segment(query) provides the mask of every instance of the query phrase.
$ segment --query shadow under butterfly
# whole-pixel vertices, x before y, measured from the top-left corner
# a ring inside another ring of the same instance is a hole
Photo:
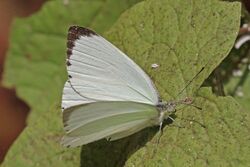
[[[100,36],[93,31],[79,26],[71,26],[68,33],[67,52],[67,69],[69,78],[64,87],[62,100],[63,118],[64,127],[66,134],[62,140],[62,145],[69,147],[75,147],[89,144],[83,147],[82,156],[82,166],[121,166],[132,153],[142,146],[155,135],[157,131],[162,129],[164,120],[168,119],[168,123],[171,123],[173,119],[169,115],[173,115],[178,104],[192,105],[192,98],[186,98],[182,100],[165,102],[161,100],[157,91],[149,76],[134,62],[116,47]],[[86,158],[90,153],[93,157],[91,160]],[[98,156],[99,160],[103,156],[103,160],[94,161]],[[191,80],[181,92],[191,83]],[[203,70],[202,69],[194,78]],[[124,138],[123,140],[117,140]]]

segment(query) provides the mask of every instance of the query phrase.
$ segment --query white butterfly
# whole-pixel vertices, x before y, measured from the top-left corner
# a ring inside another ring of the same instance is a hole
[[[112,140],[116,140],[133,134],[147,127],[157,125],[161,126],[164,119],[168,118],[169,115],[175,111],[175,108],[178,103],[190,103],[190,99],[186,99],[174,102],[161,102],[156,89],[149,77],[141,68],[122,52],[117,48],[102,37],[91,30],[77,26],[73,26],[69,28],[67,45],[68,49],[67,68],[69,78],[64,87],[62,100],[63,116],[63,123],[67,134],[63,137],[62,144],[68,147],[74,147],[86,144],[105,138]]]

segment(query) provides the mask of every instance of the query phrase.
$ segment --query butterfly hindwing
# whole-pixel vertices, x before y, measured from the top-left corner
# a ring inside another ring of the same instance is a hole
[[[67,109],[64,111],[63,120],[66,132],[66,136],[62,140],[63,145],[73,147],[85,144],[104,138],[109,138],[112,140],[116,140],[120,138],[128,136],[134,133],[139,131],[144,128],[154,125],[158,123],[157,116],[158,118],[158,113],[155,107],[151,105],[139,103],[131,102],[112,101],[110,102],[97,102],[75,106]]]

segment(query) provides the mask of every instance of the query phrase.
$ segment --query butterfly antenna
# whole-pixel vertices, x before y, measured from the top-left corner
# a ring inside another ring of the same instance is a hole
[[[185,86],[178,94],[176,97],[177,97],[182,94],[185,89],[192,83],[195,78],[197,78],[198,75],[203,71],[205,67],[202,67],[200,71],[190,80],[188,82]]]
[[[202,110],[202,108],[197,106],[193,104],[189,104],[183,103],[186,105],[188,105],[194,107],[199,110]]]

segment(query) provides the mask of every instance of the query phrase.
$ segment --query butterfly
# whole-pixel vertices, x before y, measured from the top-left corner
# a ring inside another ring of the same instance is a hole
[[[160,98],[155,86],[148,75],[132,60],[125,54],[112,44],[92,30],[78,26],[71,26],[68,31],[67,46],[67,58],[66,62],[68,75],[68,79],[65,84],[63,91],[62,101],[63,119],[64,127],[66,134],[62,140],[62,144],[67,147],[74,147],[83,145],[105,138],[111,141],[123,138],[133,134],[147,127],[159,125],[161,130],[163,121],[169,117],[175,110],[177,104],[190,104],[193,102],[189,97],[182,100],[163,102]]]

